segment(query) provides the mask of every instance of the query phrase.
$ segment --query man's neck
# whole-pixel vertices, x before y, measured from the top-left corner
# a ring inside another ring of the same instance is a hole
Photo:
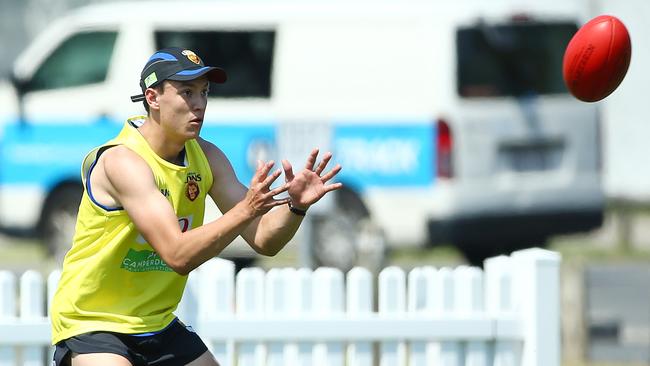
[[[165,160],[178,165],[183,165],[183,158],[184,154],[181,154],[186,142],[181,140],[177,141],[166,135],[158,122],[154,120],[149,116],[138,130],[148,143],[153,151],[159,156]]]

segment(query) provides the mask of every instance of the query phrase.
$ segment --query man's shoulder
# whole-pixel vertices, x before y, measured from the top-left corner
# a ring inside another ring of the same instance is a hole
[[[213,176],[216,180],[227,179],[234,175],[232,165],[223,151],[214,144],[199,137],[196,139],[198,143],[203,151]]]
[[[196,140],[197,142],[204,151],[206,151],[206,149],[214,149],[218,148],[212,143],[206,140],[201,137],[197,137]]]
[[[200,137],[196,139],[197,142],[208,159],[209,160],[215,158],[222,159],[226,157],[223,151],[214,144]]]
[[[82,181],[86,179],[89,172],[96,166],[105,166],[107,159],[110,164],[114,164],[118,166],[123,163],[124,159],[130,159],[135,161],[142,160],[140,156],[124,145],[112,143],[107,143],[107,144],[96,147],[87,153],[82,161],[81,168]]]
[[[98,159],[102,159],[105,166],[113,166],[117,169],[130,167],[135,168],[139,168],[148,167],[148,165],[144,159],[136,152],[126,145],[114,145],[104,150]]]

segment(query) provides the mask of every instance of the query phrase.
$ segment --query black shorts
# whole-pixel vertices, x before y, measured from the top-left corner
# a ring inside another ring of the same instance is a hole
[[[174,321],[162,331],[147,335],[133,335],[110,332],[91,332],[72,337],[57,343],[54,355],[54,366],[70,366],[71,353],[83,354],[94,353],[110,353],[122,356],[129,360],[133,366],[171,366],[184,365],[196,359],[207,351],[207,347],[193,330],[178,320]]]

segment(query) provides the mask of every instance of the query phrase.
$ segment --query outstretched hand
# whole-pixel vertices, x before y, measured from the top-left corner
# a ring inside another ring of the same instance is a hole
[[[282,171],[278,169],[269,175],[270,170],[274,165],[273,161],[266,162],[258,161],[257,168],[245,197],[244,201],[246,205],[251,211],[254,216],[259,216],[264,214],[272,208],[276,206],[287,204],[290,200],[289,198],[276,199],[275,196],[288,190],[288,185],[286,184],[271,190],[270,188],[274,181],[281,175]]]
[[[319,200],[327,193],[342,187],[342,183],[325,184],[341,171],[341,167],[338,163],[329,171],[323,175],[324,171],[332,157],[330,152],[326,152],[321,162],[315,167],[319,149],[313,149],[308,158],[304,169],[295,175],[294,175],[291,164],[286,160],[282,160],[282,164],[284,171],[287,190],[292,206],[301,209],[306,209]]]

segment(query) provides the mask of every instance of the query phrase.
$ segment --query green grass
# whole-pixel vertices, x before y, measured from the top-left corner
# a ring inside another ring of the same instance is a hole
[[[39,240],[34,239],[14,238],[9,238],[2,236],[0,239],[0,270],[9,270],[20,273],[28,269],[37,270],[45,275],[58,267],[54,260],[49,257],[46,249]]]
[[[601,362],[595,363],[571,362],[567,361],[563,361],[561,366],[647,366],[647,364],[643,363],[599,363]]]
[[[550,242],[548,249],[559,252],[565,262],[595,263],[650,262],[650,251],[622,246],[612,246],[604,247],[594,245],[587,237],[578,235],[567,237],[558,238]],[[402,248],[390,250],[386,264],[409,268],[428,265],[439,267],[446,266],[454,266],[465,263],[463,256],[457,249],[451,246],[440,246],[433,248]],[[38,269],[48,260],[46,249],[42,246],[40,241],[33,239],[4,238],[0,238],[0,269],[32,264]],[[276,267],[295,266],[299,264],[299,250],[282,250],[276,257],[260,257],[257,264],[266,269]]]
[[[606,263],[650,262],[650,250],[646,250],[618,245],[613,245],[608,247],[596,246],[589,240],[579,237],[555,239],[551,242],[548,249],[559,252],[562,255],[563,261],[570,262],[595,263]]]
[[[4,238],[3,243],[0,243],[0,267],[4,264],[10,264],[23,261],[41,260],[46,258],[47,254],[45,249],[41,242],[35,239],[26,239]]]
[[[454,266],[465,263],[463,256],[457,249],[451,246],[439,246],[432,248],[411,248],[395,249],[390,252],[388,260],[388,264],[406,268],[429,265],[437,267],[450,266]]]

